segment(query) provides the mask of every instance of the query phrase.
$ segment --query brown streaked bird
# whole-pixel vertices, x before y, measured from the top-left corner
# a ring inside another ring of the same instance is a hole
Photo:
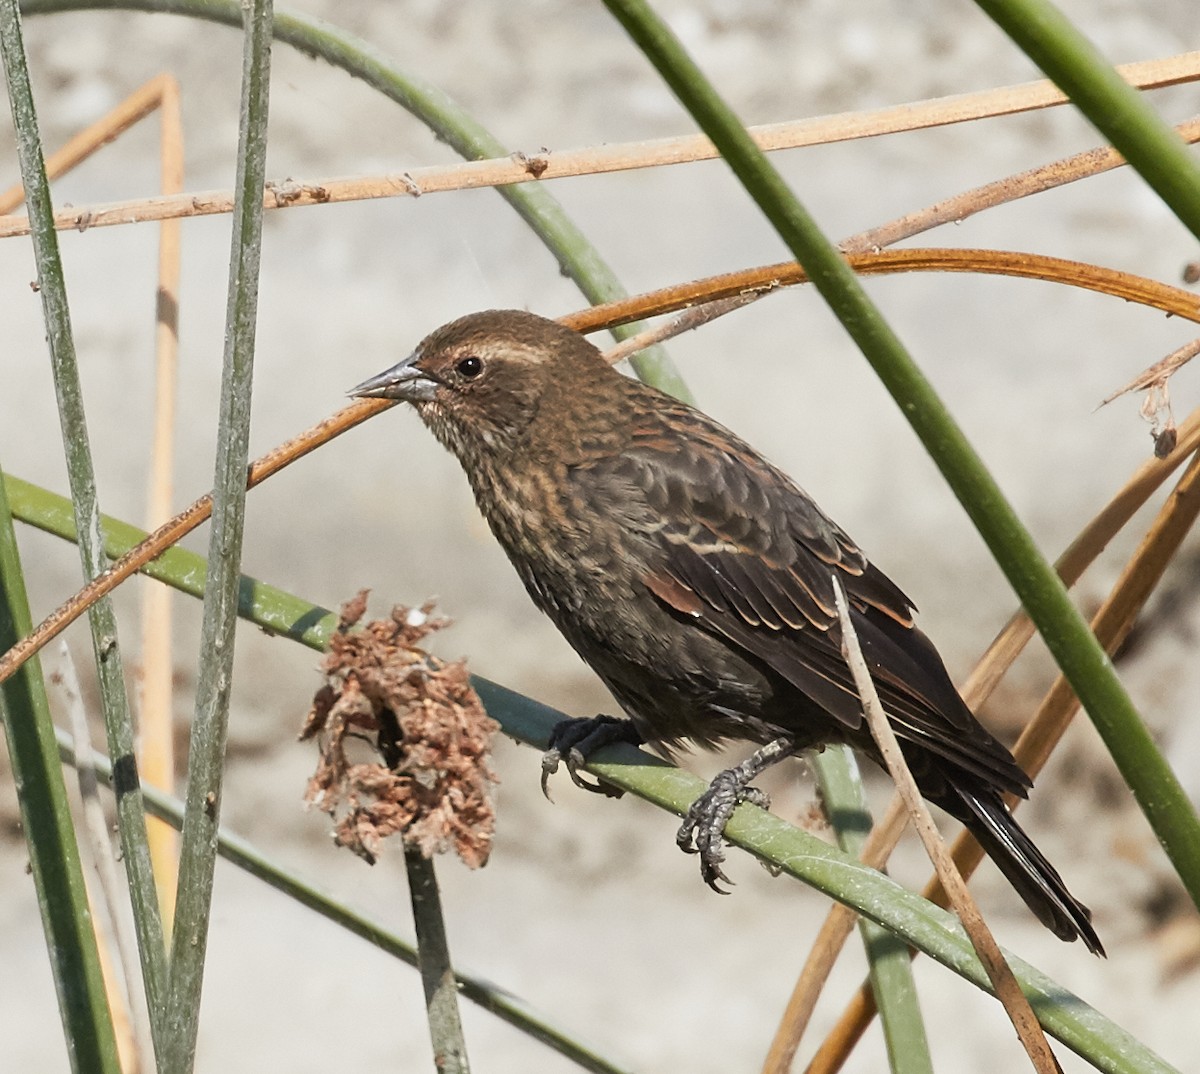
[[[932,643],[914,626],[912,602],[794,482],[731,432],[697,410],[614,370],[583,336],[552,321],[522,311],[490,311],[468,315],[431,333],[406,360],[353,389],[351,395],[405,400],[462,464],[483,514],[535,602],[605,683],[629,718],[569,719],[554,728],[542,781],[564,760],[574,782],[594,790],[576,771],[594,749],[617,739],[671,750],[689,742],[705,747],[739,739],[759,746],[747,761],[718,775],[688,812],[677,838],[682,848],[699,853],[704,881],[720,891],[724,825],[740,800],[763,801],[750,781],[784,757],[837,740],[879,760],[840,646],[834,576],[843,584],[871,675],[923,795],[967,826],[1039,919],[1059,937],[1104,954],[1090,915],[1009,813],[1000,794],[1026,795],[1032,783],[1005,747],[983,728],[960,697]]]

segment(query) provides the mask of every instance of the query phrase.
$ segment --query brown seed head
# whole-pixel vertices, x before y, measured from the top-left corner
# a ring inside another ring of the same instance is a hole
[[[407,845],[418,847],[426,857],[453,848],[472,869],[486,864],[495,827],[490,787],[497,781],[490,764],[491,741],[499,726],[486,713],[470,684],[465,662],[447,664],[420,649],[421,639],[449,622],[431,617],[432,603],[413,610],[398,605],[389,617],[355,629],[366,609],[366,590],[342,607],[341,619],[323,665],[327,681],[315,698],[300,738],[318,738],[321,746],[317,769],[307,788],[305,800],[336,818],[335,840],[373,864],[385,837],[400,831]],[[349,745],[374,744],[381,758],[353,761]]]

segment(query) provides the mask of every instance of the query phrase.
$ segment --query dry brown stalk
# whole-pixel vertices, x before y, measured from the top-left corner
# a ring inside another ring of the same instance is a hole
[[[843,251],[868,250],[889,246],[943,224],[960,222],[982,211],[1106,172],[1125,165],[1125,158],[1110,146],[1102,146],[982,185],[853,236],[840,245]],[[1192,119],[1175,127],[1181,138],[1190,144],[1200,140],[1200,119]]]
[[[424,194],[496,186],[713,159],[718,154],[706,137],[689,136],[557,152],[544,151],[445,167],[420,168],[388,175],[270,183],[264,193],[264,208],[275,209],[389,197],[418,197]],[[770,151],[863,138],[965,122],[1061,105],[1067,100],[1050,82],[1042,81],[886,108],[749,128],[762,149]],[[81,230],[162,219],[229,213],[233,207],[232,191],[206,191],[73,208],[55,214],[56,228]],[[1116,69],[1133,85],[1142,89],[1162,88],[1200,79],[1200,51],[1129,65]],[[0,219],[0,238],[28,233],[28,221],[23,217],[4,217]]]
[[[1089,264],[1027,252],[952,248],[903,248],[892,250],[859,251],[847,255],[846,261],[861,275],[940,271],[999,275],[1066,284],[1149,306],[1200,323],[1200,298],[1191,292],[1139,276]],[[808,281],[805,273],[796,262],[785,262],[712,276],[596,306],[560,318],[561,322],[583,333],[718,301],[769,292]]]
[[[852,673],[864,716],[910,821],[917,832],[935,869],[939,881],[962,924],[1035,1070],[1040,1074],[1061,1074],[1061,1070],[1029,1002],[985,921],[939,832],[905,759],[893,728],[878,696],[855,631],[845,592],[838,577],[833,574],[835,597],[842,633],[842,654]]]
[[[155,380],[154,423],[146,518],[147,529],[152,531],[167,521],[172,514],[179,301],[182,226],[180,220],[165,220],[160,223],[155,336]],[[149,784],[172,794],[175,774],[171,589],[151,582],[142,591],[142,630],[138,752],[140,772]],[[184,162],[182,115],[179,85],[173,77],[162,75],[151,84],[157,91],[161,145],[160,185],[165,195],[183,190]],[[173,827],[155,818],[147,818],[147,833],[164,926],[168,931],[174,915],[179,836]]]

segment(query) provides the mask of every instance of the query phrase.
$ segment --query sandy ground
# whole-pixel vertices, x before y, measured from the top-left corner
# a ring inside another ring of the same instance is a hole
[[[477,875],[449,862],[442,870],[456,957],[642,1072],[756,1070],[826,902],[735,857],[733,896],[713,897],[672,845],[673,821],[637,802],[604,803],[562,787],[552,808],[538,796],[534,753],[501,745],[500,831],[492,863]],[[1012,597],[893,404],[813,294],[775,296],[671,346],[701,403],[792,472],[922,606],[923,624],[961,675],[1011,611]],[[1095,412],[1099,399],[1188,338],[1187,327],[1112,300],[1029,282],[918,276],[870,281],[869,288],[949,403],[1046,551],[1056,554],[1150,450],[1133,401]],[[611,709],[598,684],[530,605],[478,518],[457,467],[407,413],[393,413],[336,443],[252,495],[245,570],[330,607],[368,585],[377,610],[435,595],[458,623],[438,647],[484,674],[573,713]],[[548,255],[492,191],[274,213],[266,222],[253,451],[265,450],[337,408],[346,387],[398,360],[432,326],[472,308],[521,305],[552,316],[582,304]],[[1186,1070],[1198,1070],[1190,1015],[1200,1003],[1193,914],[1177,913],[1161,856],[1086,725],[1076,728],[1022,815],[1095,916],[1111,957],[1102,963],[1042,932],[990,868],[975,885],[1001,940]],[[224,865],[219,873],[198,1066],[205,1071],[427,1070],[429,1054],[416,975]],[[691,125],[598,5],[574,2],[341,5],[313,0],[304,9],[333,19],[456,96],[513,149],[565,148],[691,131]],[[983,17],[960,5],[717,3],[664,5],[678,31],[748,122],[767,122],[1023,81],[1035,74]],[[173,71],[184,85],[189,190],[230,187],[235,149],[240,39],[230,30],[167,17],[79,14],[26,22],[45,143],[52,148],[158,71]],[[298,807],[313,753],[293,740],[316,682],[314,654],[248,630],[241,633],[224,820],[278,857],[409,933],[400,855],[391,851],[374,871],[329,845],[321,820]],[[134,521],[142,516],[149,439],[156,232],[147,225],[62,236],[103,510]],[[1083,121],[1056,113],[777,156],[777,162],[831,235],[846,235],[966,188],[1095,144]],[[718,163],[557,183],[552,189],[633,291],[785,257],[782,247]],[[413,119],[362,85],[280,46],[275,53],[269,174],[278,181],[400,170],[452,159]],[[1132,176],[1116,174],[969,221],[929,242],[1039,250],[1175,281],[1196,245]],[[6,778],[0,866],[0,1025],[7,1070],[67,1069],[32,889]],[[66,485],[28,245],[0,243],[4,328],[0,455],[6,470],[61,491]],[[181,505],[208,487],[221,351],[229,223],[205,219],[185,225],[178,484]],[[1126,672],[1129,685],[1184,774],[1195,772],[1195,559]],[[937,967],[920,964],[917,972],[939,1070],[989,1073],[1023,1069],[1019,1050],[999,1009]],[[1151,58],[1196,46],[1191,4],[1075,3],[1066,5],[1115,61]],[[153,192],[157,179],[154,129],[136,132],[56,186],[58,201],[82,204]],[[567,1071],[571,1065],[467,1004],[467,1033],[477,1071]],[[46,536],[21,533],[36,616],[77,586],[75,550]],[[1024,719],[1049,670],[1033,655],[985,716],[1007,731]],[[177,600],[179,715],[189,714],[199,606]],[[862,974],[862,958],[848,953],[818,1011],[812,1048]],[[776,811],[795,819],[810,812],[811,786],[795,769],[776,783]],[[1093,607],[1134,542],[1123,536],[1083,583],[1081,600]],[[127,653],[137,653],[136,586],[117,600]],[[872,1034],[847,1070],[882,1070],[882,1040]],[[1195,112],[1194,89],[1156,96],[1172,119]],[[903,847],[895,871],[906,884],[923,881],[920,851]],[[16,175],[11,139],[0,140],[1,175]],[[1175,386],[1181,413],[1191,407],[1195,375]],[[68,638],[81,663],[90,647],[78,628]]]

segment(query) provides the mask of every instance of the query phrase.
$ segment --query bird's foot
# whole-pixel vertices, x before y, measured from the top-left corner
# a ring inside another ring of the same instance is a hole
[[[702,879],[717,893],[728,894],[717,883],[733,884],[721,867],[725,857],[724,829],[730,817],[738,805],[746,801],[767,810],[770,805],[769,795],[757,788],[740,784],[740,774],[737,768],[724,771],[717,775],[704,793],[691,804],[676,837],[677,843],[684,852],[699,854]]]
[[[794,747],[788,739],[778,739],[761,748],[743,763],[720,773],[712,780],[706,791],[691,804],[677,833],[676,840],[682,851],[699,854],[702,879],[717,893],[728,894],[718,883],[733,884],[721,868],[725,855],[724,829],[736,807],[746,802],[768,810],[771,801],[766,793],[750,785],[751,781],[768,768],[794,751]]]
[[[560,721],[552,730],[547,749],[542,758],[541,788],[547,799],[552,800],[549,790],[549,779],[563,762],[573,783],[582,789],[612,797],[620,797],[625,792],[600,779],[593,782],[584,779],[579,771],[593,752],[604,746],[619,742],[641,745],[644,741],[630,720],[603,715],[590,718],[573,718]]]

